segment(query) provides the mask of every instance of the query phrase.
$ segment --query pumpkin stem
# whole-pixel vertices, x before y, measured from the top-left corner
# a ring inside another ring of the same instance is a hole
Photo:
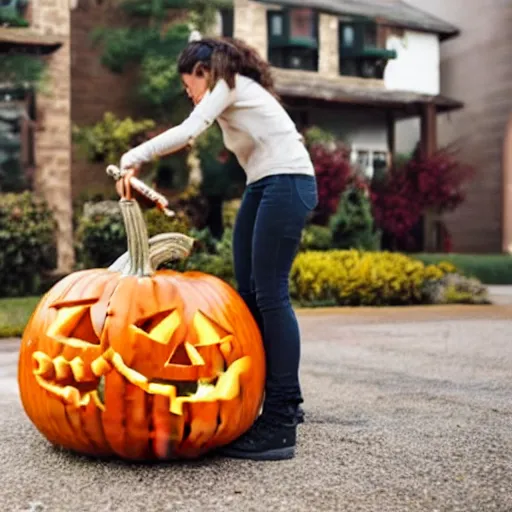
[[[194,239],[184,234],[178,233],[163,233],[155,236],[149,239],[149,263],[152,270],[157,270],[163,263],[171,261],[184,260],[189,256],[194,244]],[[116,260],[108,269],[114,272],[119,272],[130,275],[132,267],[132,255],[136,249],[134,246],[131,252],[127,251]],[[134,237],[129,235],[127,229],[128,246],[135,242]],[[125,207],[121,205],[121,211],[123,212]]]
[[[164,233],[155,236],[150,239],[150,246],[149,250],[150,254],[150,261],[153,268],[158,269],[162,264],[166,262],[186,259],[189,255],[194,245],[194,239],[186,235],[179,233]]]
[[[148,234],[147,229],[143,215],[139,205],[136,200],[129,200],[123,199],[119,202],[123,218],[126,232],[128,249],[128,258],[129,264],[122,269],[124,275],[141,276],[150,276],[154,271],[150,262],[149,251]]]

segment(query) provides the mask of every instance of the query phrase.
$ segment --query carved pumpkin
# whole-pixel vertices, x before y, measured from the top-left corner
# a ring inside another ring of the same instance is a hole
[[[181,273],[168,270],[154,270],[169,256],[187,256],[193,241],[183,235],[160,235],[148,243],[147,232],[137,201],[120,200],[127,233],[128,252],[109,269],[92,269],[71,274],[55,285],[40,302],[25,330],[21,346],[18,377],[22,403],[28,416],[43,435],[52,443],[78,452],[101,456],[117,455],[129,459],[147,459],[192,458],[232,441],[249,428],[257,416],[262,401],[265,369],[263,345],[256,323],[239,295],[228,285],[215,277],[197,272]]]

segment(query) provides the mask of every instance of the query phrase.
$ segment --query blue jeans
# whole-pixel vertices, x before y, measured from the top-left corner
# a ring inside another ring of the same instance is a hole
[[[267,177],[249,185],[245,191],[234,229],[233,245],[235,274],[239,292],[257,321],[263,337],[267,365],[264,411],[279,416],[295,415],[298,405],[303,402],[299,378],[300,346],[300,335],[298,323],[290,302],[289,291],[289,274],[300,243],[302,232],[309,214],[316,206],[318,201],[316,181],[313,176],[280,174]]]

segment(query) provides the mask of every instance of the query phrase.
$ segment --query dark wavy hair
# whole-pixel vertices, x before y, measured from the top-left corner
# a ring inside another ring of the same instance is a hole
[[[210,72],[211,76],[209,87],[213,88],[219,79],[225,79],[230,88],[235,88],[235,75],[240,74],[253,79],[277,98],[270,66],[267,62],[262,59],[256,50],[241,40],[232,38],[206,38],[201,40],[190,42],[180,55],[178,61],[178,70],[180,74],[201,74],[203,70]]]

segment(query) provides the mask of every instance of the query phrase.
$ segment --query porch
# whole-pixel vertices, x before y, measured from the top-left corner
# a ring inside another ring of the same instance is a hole
[[[374,147],[382,161],[382,153],[387,153],[387,163],[396,153],[396,133],[395,126],[397,121],[412,118],[420,118],[420,131],[419,148],[423,156],[432,155],[437,149],[437,115],[463,108],[462,102],[440,95],[431,95],[408,91],[386,89],[383,80],[363,79],[348,77],[326,77],[314,72],[278,69],[273,69],[277,91],[281,96],[286,107],[300,130],[314,124],[320,125],[328,123],[328,119],[334,115],[333,111],[351,113],[347,117],[353,125],[363,112],[372,117],[373,132],[380,131],[380,143]],[[428,252],[440,251],[441,235],[441,217],[430,213],[424,220],[423,235],[423,249]],[[344,125],[341,118],[336,124]]]

